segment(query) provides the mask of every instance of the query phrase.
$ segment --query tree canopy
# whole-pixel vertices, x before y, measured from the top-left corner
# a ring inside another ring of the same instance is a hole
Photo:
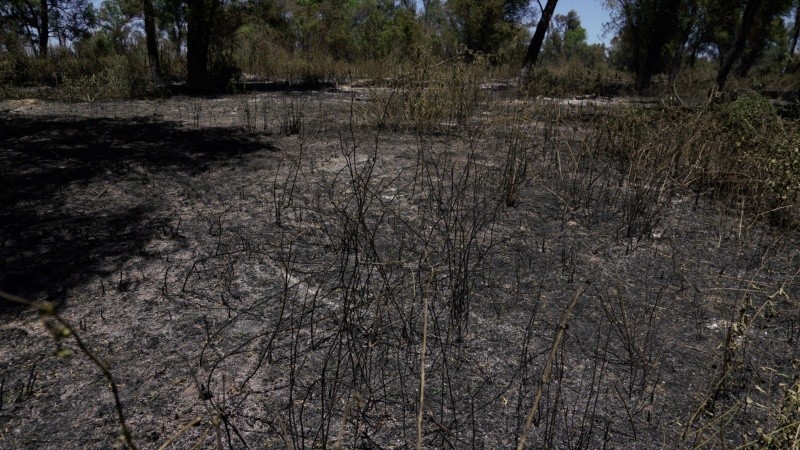
[[[653,76],[663,73],[675,74],[685,64],[693,64],[699,57],[714,61],[723,69],[726,57],[731,56],[731,68],[740,76],[746,76],[755,65],[766,58],[779,61],[790,56],[785,50],[788,45],[788,32],[784,18],[799,3],[795,0],[750,1],[746,0],[611,0],[606,3],[612,13],[612,27],[616,32],[612,45],[612,63],[622,69],[634,72],[638,89],[647,89]]]
[[[537,59],[541,48],[544,63],[575,60],[591,68],[605,63],[633,75],[636,89],[647,90],[655,76],[665,74],[672,78],[683,68],[705,60],[740,77],[770,69],[790,74],[798,69],[796,54],[800,35],[800,0],[608,0],[604,3],[612,18],[608,26],[612,35],[610,48],[589,44],[578,9],[555,15],[556,0],[535,3],[528,0],[297,0],[103,0],[97,11],[90,0],[7,0],[0,3],[0,55],[46,56],[51,46],[75,51],[77,44],[90,40],[105,53],[124,55],[143,51],[156,79],[160,72],[185,77],[191,84],[205,85],[220,77],[225,78],[256,65],[275,64],[277,58],[299,58],[309,61],[338,61],[349,64],[371,61],[400,62],[424,53],[444,60],[462,54],[469,61],[473,55],[484,54],[492,64],[518,66],[531,64],[526,53],[535,47]]]

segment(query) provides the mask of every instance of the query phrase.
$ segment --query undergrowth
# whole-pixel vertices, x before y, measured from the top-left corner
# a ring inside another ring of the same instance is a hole
[[[732,205],[745,204],[751,213],[776,225],[791,226],[797,219],[800,184],[800,143],[798,122],[782,119],[768,99],[755,93],[747,93],[732,101],[697,110],[676,107],[632,106],[618,108],[599,121],[597,125],[609,131],[609,138],[603,149],[605,153],[622,162],[633,175],[643,170],[659,172],[676,187],[707,190],[715,197]]]
[[[372,88],[369,114],[373,124],[380,128],[388,128],[392,130],[411,129],[424,133],[440,130],[444,127],[463,124],[470,118],[475,110],[486,98],[481,88],[482,83],[488,81],[488,62],[479,55],[473,55],[470,63],[464,62],[464,54],[444,61],[437,61],[424,53],[419,53],[417,59],[399,67],[395,75],[386,82]]]

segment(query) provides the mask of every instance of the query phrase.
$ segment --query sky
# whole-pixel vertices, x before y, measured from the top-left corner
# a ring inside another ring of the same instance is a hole
[[[602,6],[604,2],[601,0],[560,0],[557,4],[555,14],[565,14],[571,9],[576,11],[581,21],[582,26],[587,30],[587,40],[589,44],[602,43],[608,44],[613,36],[611,35],[603,36],[604,30],[604,24],[608,22],[610,17],[610,12]],[[538,9],[538,5],[533,1],[534,8]],[[543,6],[545,1],[541,0]]]

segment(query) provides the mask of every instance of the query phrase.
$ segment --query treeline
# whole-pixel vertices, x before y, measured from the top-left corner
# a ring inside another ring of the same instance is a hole
[[[712,61],[718,66],[717,85],[721,89],[732,69],[738,76],[747,76],[759,63],[765,71],[798,72],[798,60],[796,56],[798,36],[800,32],[800,1],[794,0],[617,0],[608,3],[613,4],[612,28],[617,31],[612,43],[611,62],[635,74],[636,86],[641,89],[648,87],[654,75],[665,73],[674,78],[685,65],[693,66],[700,60]]]
[[[794,74],[798,72],[797,44],[800,31],[800,0],[609,0],[604,5],[612,13],[607,32],[613,36],[610,46],[589,44],[577,10],[564,15],[550,15],[557,1],[499,0],[103,0],[97,8],[90,0],[4,0],[0,5],[0,83],[58,83],[81,76],[135,77],[141,85],[157,85],[170,78],[186,80],[194,87],[221,86],[244,73],[280,78],[326,78],[336,71],[377,72],[393,64],[427,58],[442,60],[460,56],[468,62],[478,55],[494,67],[507,67],[506,75],[516,75],[524,62],[555,69],[556,79],[564,75],[563,67],[628,75],[637,91],[647,91],[655,77],[663,75],[672,80],[684,69],[700,64],[715,67],[717,86],[721,89],[730,73],[744,78],[752,73]],[[532,39],[534,28],[542,28],[542,39]]]

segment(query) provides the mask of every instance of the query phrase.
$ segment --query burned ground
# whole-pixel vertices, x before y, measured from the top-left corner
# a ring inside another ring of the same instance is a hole
[[[125,415],[139,448],[157,447],[197,417],[199,422],[178,436],[174,447],[288,448],[407,448],[417,444],[421,348],[425,356],[425,399],[422,414],[423,445],[432,448],[508,448],[518,441],[538,387],[544,393],[528,443],[533,448],[617,448],[734,447],[748,443],[760,445],[785,423],[798,364],[800,244],[796,230],[772,228],[738,205],[658,179],[631,179],[624,164],[588,149],[608,136],[591,121],[610,106],[509,99],[499,93],[469,118],[442,125],[433,133],[377,126],[370,95],[354,89],[322,92],[274,92],[215,98],[81,104],[5,102],[0,113],[0,289],[37,300],[52,299],[95,353],[108,361],[119,385]],[[0,445],[10,448],[107,448],[121,443],[111,394],[101,373],[80,352],[64,359],[53,355],[58,347],[75,347],[69,339],[54,341],[33,312],[4,303],[0,328],[1,371]],[[556,349],[551,380],[542,377],[558,324],[566,312],[571,313],[564,339]],[[574,308],[567,308],[575,292],[585,288]]]

